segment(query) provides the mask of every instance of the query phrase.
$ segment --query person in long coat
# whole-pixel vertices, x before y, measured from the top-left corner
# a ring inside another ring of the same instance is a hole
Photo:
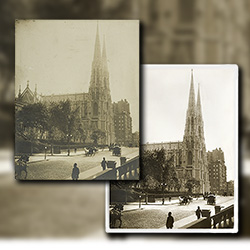
[[[174,220],[174,219],[171,214],[173,213],[169,212],[168,215],[167,219],[166,224],[167,229],[172,229],[173,228]]]
[[[74,163],[74,166],[72,170],[72,180],[78,180],[80,171],[79,170],[78,166],[77,168],[77,163]]]
[[[199,218],[200,220],[201,214],[201,210],[199,206],[198,207],[196,211],[195,212],[198,220]]]
[[[101,165],[103,169],[103,172],[106,168],[107,163],[104,156],[103,159],[101,163]]]

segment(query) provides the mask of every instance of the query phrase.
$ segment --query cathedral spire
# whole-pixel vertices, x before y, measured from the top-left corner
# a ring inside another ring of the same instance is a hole
[[[100,60],[101,56],[101,49],[100,45],[99,32],[99,27],[97,22],[96,40],[95,41],[94,57],[93,63],[95,61],[96,61]]]
[[[197,116],[202,117],[201,103],[200,94],[200,83],[198,86],[198,90],[197,103],[196,107],[197,111]]]
[[[105,35],[103,35],[103,42],[102,55],[103,60],[106,59],[106,50],[105,39]]]
[[[189,97],[188,110],[191,111],[191,110],[194,111],[195,109],[195,96],[194,85],[193,72],[193,68],[191,71],[191,82],[190,86]]]
[[[105,36],[103,36],[103,41],[102,54],[102,58],[103,72],[105,76],[108,76],[108,67],[107,62],[106,47],[105,40]]]
[[[187,137],[191,136],[191,137],[195,136],[196,130],[196,107],[195,98],[194,83],[193,72],[193,68],[191,71],[191,80],[189,94],[189,98],[188,107],[186,115],[186,121],[184,137]]]

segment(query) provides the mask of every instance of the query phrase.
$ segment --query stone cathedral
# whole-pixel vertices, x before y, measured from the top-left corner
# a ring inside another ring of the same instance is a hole
[[[104,38],[102,47],[101,49],[99,34],[99,30],[98,25],[95,40],[94,53],[90,78],[90,82],[89,89],[88,93],[68,94],[62,95],[58,95],[42,96],[42,100],[46,102],[66,100],[70,100],[75,106],[75,107],[79,107],[79,113],[81,122],[87,136],[86,142],[92,142],[90,137],[93,131],[100,130],[105,132],[105,138],[100,138],[99,143],[108,145],[115,142],[114,126],[113,117],[113,109],[110,91],[109,74],[107,62],[106,47]]]
[[[79,113],[78,113],[86,138],[85,143],[92,143],[91,135],[93,131],[100,130],[105,133],[105,137],[99,139],[98,143],[108,145],[116,142],[113,106],[110,91],[109,75],[106,52],[105,39],[103,39],[103,44],[102,49],[100,42],[98,25],[95,39],[94,52],[90,77],[89,91],[86,93],[48,95],[38,96],[36,89],[34,94],[30,89],[28,83],[26,88],[22,94],[19,86],[19,94],[15,104],[20,106],[30,103],[34,103],[40,101],[46,103],[70,100],[74,108],[78,107]]]
[[[197,102],[195,99],[194,82],[193,69],[191,75],[191,81],[190,86],[188,106],[186,114],[186,121],[183,139],[183,141],[174,142],[158,143],[148,143],[143,145],[143,149],[146,150],[160,149],[163,148],[165,149],[168,157],[174,156],[174,165],[176,169],[177,175],[181,182],[181,187],[180,191],[185,191],[185,181],[190,178],[193,178],[200,181],[200,188],[196,192],[205,193],[210,191],[210,189],[207,156],[204,133],[204,126],[202,114],[202,110],[200,93],[200,89],[198,87],[198,91]]]

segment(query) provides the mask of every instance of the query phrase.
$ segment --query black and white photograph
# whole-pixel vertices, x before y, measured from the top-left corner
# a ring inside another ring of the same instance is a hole
[[[140,171],[140,181],[111,181],[106,190],[106,233],[124,233],[128,232],[141,233],[147,232],[160,233],[191,233],[195,232],[224,233],[236,233],[238,229],[238,65],[143,65],[142,68],[144,85],[141,90],[143,99]]]
[[[16,20],[15,29],[15,178],[21,180],[138,180],[139,176],[139,20]]]

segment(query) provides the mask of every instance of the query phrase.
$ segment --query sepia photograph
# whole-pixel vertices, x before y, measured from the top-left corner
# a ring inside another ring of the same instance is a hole
[[[142,65],[144,85],[141,91],[143,100],[140,169],[140,181],[119,182],[111,181],[106,188],[106,233],[124,233],[128,232],[143,233],[198,233],[202,232],[215,233],[238,233],[238,65]]]
[[[139,20],[16,20],[15,27],[15,167],[15,178],[20,180],[137,180],[139,176]]]

